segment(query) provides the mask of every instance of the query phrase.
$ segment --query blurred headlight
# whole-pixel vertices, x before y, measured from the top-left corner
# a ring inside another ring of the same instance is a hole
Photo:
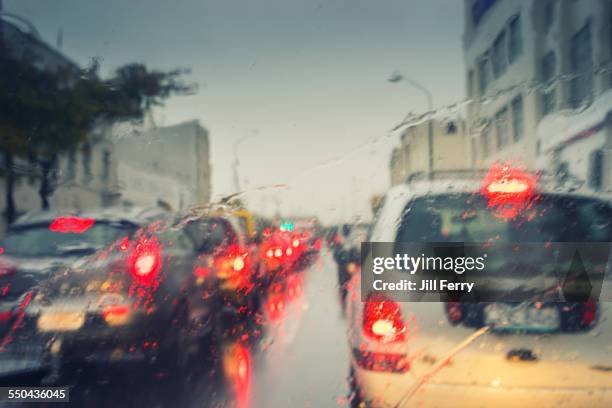
[[[38,330],[42,332],[57,331],[74,331],[80,329],[83,325],[85,321],[85,314],[76,312],[50,312],[41,314],[38,319],[37,326]]]

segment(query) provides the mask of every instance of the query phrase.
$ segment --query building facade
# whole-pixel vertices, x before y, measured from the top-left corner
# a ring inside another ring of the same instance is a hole
[[[117,172],[113,145],[107,137],[108,133],[105,128],[100,127],[94,131],[87,143],[59,156],[53,170],[53,191],[49,197],[49,208],[72,208],[76,209],[101,207],[114,204],[117,199]],[[80,71],[79,66],[58,50],[45,43],[30,27],[4,20],[0,26],[3,44],[17,57],[30,59],[39,70],[52,72],[61,69]],[[39,193],[41,182],[40,168],[37,162],[23,157],[13,157],[13,170],[16,178],[13,191],[17,216],[29,211],[41,209],[42,203]],[[0,191],[6,195],[6,179],[0,176]],[[6,167],[4,152],[0,151],[0,168]],[[6,200],[2,199],[0,203],[0,212],[4,215],[6,208]],[[0,235],[6,227],[4,217],[0,217]]]
[[[401,183],[411,174],[429,171],[429,141],[428,134],[429,121],[405,128],[401,134],[399,145],[394,148],[391,156],[390,165],[391,187]],[[432,120],[433,136],[433,171],[467,169],[470,165],[466,155],[467,143],[466,129],[464,120],[442,121]]]
[[[470,161],[474,167],[485,167],[496,161],[511,161],[529,168],[550,167],[551,157],[560,142],[553,133],[555,126],[538,127],[544,118],[556,115],[578,115],[601,98],[612,86],[612,75],[609,70],[612,59],[612,1],[602,0],[465,0],[464,56],[466,68],[466,89],[469,101],[467,119]],[[585,122],[578,116],[571,119],[572,123]],[[586,130],[579,128],[576,134]]]
[[[142,132],[131,132],[123,137],[117,138],[115,143],[118,177],[121,195],[120,202],[127,205],[160,205],[175,210],[185,209],[192,205],[209,202],[211,194],[211,173],[208,131],[195,120],[172,126],[155,128]]]

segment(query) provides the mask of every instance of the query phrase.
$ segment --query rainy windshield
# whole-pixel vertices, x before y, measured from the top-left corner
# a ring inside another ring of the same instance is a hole
[[[612,281],[612,158],[612,0],[199,0],[165,1],[0,0],[0,406],[60,403],[68,406],[176,408],[405,407],[612,406]],[[489,258],[452,253],[448,268],[418,268],[400,274],[388,254],[372,256],[375,247],[424,263],[431,254],[409,253],[410,248],[433,248],[431,242],[449,248],[479,246]],[[481,301],[476,275],[487,277],[491,296],[506,296]],[[542,260],[527,256],[534,244]]]

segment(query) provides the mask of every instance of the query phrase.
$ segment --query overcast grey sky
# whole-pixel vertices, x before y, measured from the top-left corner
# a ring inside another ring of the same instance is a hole
[[[389,84],[386,79],[393,70],[399,69],[431,90],[436,107],[461,100],[464,94],[464,73],[461,43],[463,20],[463,2],[458,0],[333,0],[329,1],[267,0],[129,0],[4,0],[5,9],[29,19],[48,43],[55,44],[58,30],[63,29],[63,51],[83,66],[93,57],[100,57],[103,70],[108,71],[127,62],[144,62],[150,67],[164,69],[187,67],[193,69],[190,79],[200,84],[198,95],[172,98],[164,108],[155,112],[157,124],[166,125],[196,118],[211,132],[214,195],[232,193],[231,175],[232,147],[234,141],[246,135],[254,135],[241,145],[239,153],[243,189],[280,184],[289,186],[248,193],[248,200],[255,209],[270,213],[279,205],[282,213],[314,214],[326,221],[344,219],[356,214],[369,215],[369,197],[374,193],[384,192],[389,184],[388,162],[391,148],[397,141],[397,135],[387,136],[388,130],[408,112],[424,110],[426,105],[423,95],[406,84]]]

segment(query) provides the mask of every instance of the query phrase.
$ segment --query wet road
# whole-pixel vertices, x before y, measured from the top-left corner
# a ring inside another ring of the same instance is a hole
[[[190,381],[183,384],[178,388],[170,388],[168,378],[153,383],[142,381],[146,374],[138,370],[115,374],[103,373],[107,380],[100,380],[98,374],[78,376],[76,383],[71,382],[71,402],[68,406],[113,407],[146,406],[150,408],[181,407],[219,408],[224,407],[252,408],[321,407],[347,406],[346,400],[348,385],[347,378],[349,367],[346,334],[346,324],[342,317],[336,286],[336,266],[331,255],[325,250],[318,261],[302,274],[301,290],[286,303],[284,312],[274,318],[266,316],[266,335],[251,353],[251,374],[244,398],[237,400],[232,389],[224,387],[218,376],[205,365],[195,365],[200,370],[189,377]],[[62,404],[49,404],[56,407]]]
[[[287,306],[286,314],[270,332],[264,342],[262,351],[254,365],[251,399],[251,407],[324,407],[345,406],[348,387],[347,379],[349,368],[345,322],[342,318],[336,287],[337,276],[336,267],[331,254],[324,253],[316,264],[305,273],[303,296]]]

